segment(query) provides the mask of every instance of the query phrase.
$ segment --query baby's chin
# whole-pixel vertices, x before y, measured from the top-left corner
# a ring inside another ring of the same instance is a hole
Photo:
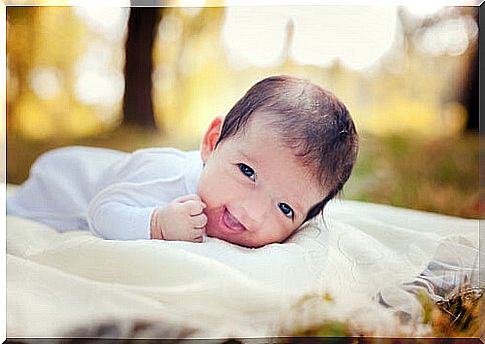
[[[256,232],[249,230],[237,228],[231,230],[225,223],[224,218],[226,209],[223,205],[222,207],[214,208],[209,207],[205,210],[208,220],[206,227],[206,235],[210,237],[216,238],[241,246],[251,248],[258,248],[270,244],[283,242],[286,238],[278,240],[278,238],[266,236],[258,236]]]
[[[258,248],[266,245],[270,243],[262,243],[258,242],[253,238],[249,237],[248,233],[236,234],[229,234],[222,232],[219,228],[210,226],[209,221],[206,230],[206,235],[209,237],[216,238],[240,246],[248,248]]]
[[[212,234],[210,230],[206,230],[206,233],[208,237],[216,238],[236,245],[248,248],[258,248],[263,246],[266,244],[260,244],[254,243],[249,240],[243,238],[237,237],[233,237],[225,235],[221,235],[221,234],[217,232],[213,233]]]

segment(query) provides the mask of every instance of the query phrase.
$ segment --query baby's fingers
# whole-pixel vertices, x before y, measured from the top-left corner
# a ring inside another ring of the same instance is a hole
[[[203,209],[207,206],[202,201],[198,200],[189,200],[182,205],[188,209],[188,211],[189,215],[194,216],[203,213]]]
[[[196,194],[187,194],[189,195],[184,195],[179,197],[175,199],[174,198],[174,202],[180,203],[184,203],[191,200],[198,201],[200,201],[201,200],[199,196]]]
[[[203,242],[203,238],[205,231],[205,229],[195,229],[194,233],[194,237],[193,242]]]
[[[191,216],[191,220],[194,227],[195,228],[203,228],[206,226],[207,222],[207,216],[203,213],[193,216]]]
[[[203,236],[198,236],[200,237],[197,237],[192,241],[198,243],[202,243],[203,241]]]

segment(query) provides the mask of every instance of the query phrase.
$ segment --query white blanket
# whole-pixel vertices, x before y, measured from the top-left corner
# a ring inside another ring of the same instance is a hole
[[[157,337],[246,337],[284,335],[323,319],[353,320],[355,324],[376,335],[393,335],[397,329],[390,319],[395,312],[406,313],[413,322],[420,322],[421,309],[414,296],[402,287],[404,283],[412,283],[421,272],[428,271],[428,280],[434,285],[451,289],[462,281],[465,275],[477,285],[478,238],[479,222],[380,205],[348,201],[334,201],[329,204],[325,212],[325,224],[318,218],[284,244],[274,244],[258,249],[246,249],[209,237],[202,243],[151,241],[114,241],[102,240],[84,231],[59,233],[47,226],[28,220],[7,215],[7,337],[48,337],[89,334],[74,331],[108,321],[124,324],[142,320],[157,323]],[[322,295],[326,293],[334,299],[322,307],[295,307],[304,295]],[[364,311],[373,308],[373,320]],[[128,332],[117,330],[114,336],[122,336]],[[391,308],[377,304],[377,299]]]

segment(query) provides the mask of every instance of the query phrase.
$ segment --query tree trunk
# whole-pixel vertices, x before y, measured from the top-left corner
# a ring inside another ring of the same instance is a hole
[[[465,130],[471,132],[479,132],[479,57],[478,50],[479,42],[477,42],[473,47],[469,61],[467,70],[466,83],[464,91],[464,106],[466,107],[468,114]],[[479,22],[480,12],[484,12],[480,8],[474,10],[473,18],[479,27]]]
[[[478,79],[479,75],[478,64],[478,55],[476,49],[471,58],[471,61],[468,70],[468,74],[467,79],[468,81],[466,86],[464,104],[468,112],[468,116],[465,130],[468,131],[478,132],[479,126],[479,106]]]
[[[152,90],[152,71],[153,67],[152,52],[157,27],[161,17],[161,9],[154,7],[131,7],[128,25],[128,33],[125,48],[125,88],[123,102],[123,123],[135,124],[147,128],[155,128],[156,124],[154,115],[151,92]]]

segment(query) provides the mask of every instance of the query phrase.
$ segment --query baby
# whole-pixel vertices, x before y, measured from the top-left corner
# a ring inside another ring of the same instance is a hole
[[[305,80],[287,76],[274,76],[259,81],[239,100],[224,118],[215,118],[204,135],[199,152],[184,152],[170,148],[141,149],[130,154],[101,148],[71,147],[56,149],[41,156],[32,166],[29,178],[7,201],[7,214],[27,217],[47,224],[61,231],[88,229],[102,238],[123,240],[150,239],[202,242],[205,235],[248,247],[256,247],[284,241],[304,223],[319,214],[329,200],[336,196],[350,176],[358,151],[358,135],[348,110],[333,94]]]

